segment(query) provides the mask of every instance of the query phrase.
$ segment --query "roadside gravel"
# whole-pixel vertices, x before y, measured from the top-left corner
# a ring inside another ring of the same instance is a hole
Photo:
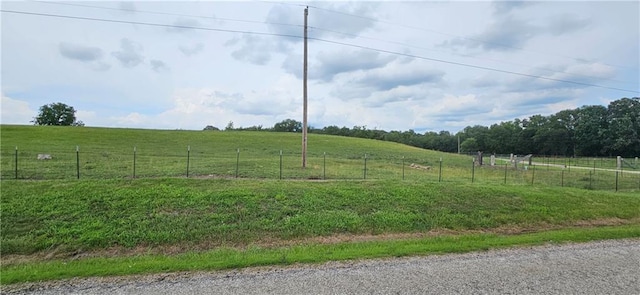
[[[327,263],[316,265],[297,265],[285,267],[264,267],[230,271],[164,274],[141,276],[78,279],[3,287],[3,293],[10,294],[414,294],[418,293],[457,294],[640,294],[640,239],[627,239],[574,244],[554,245],[458,254],[436,255],[431,256]]]

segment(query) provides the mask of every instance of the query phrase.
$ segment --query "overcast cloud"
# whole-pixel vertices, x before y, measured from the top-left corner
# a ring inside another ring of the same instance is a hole
[[[354,1],[283,2],[187,1],[81,2],[58,3],[29,1],[2,2],[1,32],[2,44],[2,124],[29,124],[41,105],[59,101],[74,106],[79,120],[90,126],[200,130],[209,124],[223,129],[230,120],[237,127],[259,125],[267,127],[288,118],[302,121],[303,34],[304,7],[309,6],[309,60],[308,67],[309,121],[312,126],[365,126],[384,130],[447,131],[456,132],[470,125],[488,125],[538,114],[548,115],[564,109],[590,105],[604,105],[622,97],[640,96],[640,3],[636,1],[495,1]],[[24,13],[51,14],[65,17],[42,16]]]

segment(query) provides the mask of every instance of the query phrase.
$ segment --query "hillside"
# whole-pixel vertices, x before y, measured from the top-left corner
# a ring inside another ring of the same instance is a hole
[[[449,166],[458,166],[472,158],[453,154],[430,151],[395,143],[364,139],[328,135],[308,134],[308,169],[301,169],[301,135],[297,133],[258,132],[244,131],[184,131],[40,126],[1,126],[2,178],[15,177],[15,148],[18,147],[19,178],[49,179],[54,178],[73,178],[76,174],[76,147],[79,147],[79,167],[82,178],[114,178],[131,177],[133,173],[134,147],[136,152],[136,177],[185,176],[188,155],[190,176],[205,176],[212,175],[222,177],[235,176],[236,168],[240,177],[279,178],[280,160],[280,150],[283,154],[283,178],[363,178],[364,159],[367,155],[369,178],[401,177],[402,161],[404,156],[406,164],[415,163],[426,166],[435,166],[441,157]],[[50,154],[53,159],[49,161],[37,161],[37,154]]]

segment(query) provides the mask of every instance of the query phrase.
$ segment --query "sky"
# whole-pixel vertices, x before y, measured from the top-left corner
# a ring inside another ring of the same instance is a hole
[[[303,120],[303,55],[304,10],[308,5],[308,125],[317,128],[333,125],[340,127],[364,126],[369,129],[427,132],[445,130],[454,133],[468,126],[493,124],[538,114],[547,115],[585,105],[605,105],[620,98],[640,96],[640,1],[545,1],[541,2],[501,1],[320,1],[310,2],[276,1],[145,1],[123,2],[89,1],[77,2],[1,1],[1,124],[30,124],[41,106],[59,101],[77,109],[76,117],[88,126],[136,128],[200,130],[209,125],[224,129],[231,121],[235,127],[269,126],[286,119]]]

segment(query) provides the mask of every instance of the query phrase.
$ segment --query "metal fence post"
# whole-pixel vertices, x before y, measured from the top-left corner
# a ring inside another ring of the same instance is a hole
[[[475,171],[475,159],[473,159],[472,162],[472,183],[474,183]]]
[[[507,173],[508,163],[505,163],[504,176],[504,184],[508,183],[507,182]]]
[[[137,178],[136,177],[136,157],[137,149],[134,145],[133,154],[133,179]]]
[[[16,145],[15,150],[15,179],[18,179],[18,148]]]
[[[236,168],[235,178],[238,178],[239,166],[239,157],[240,151],[238,147],[237,151],[237,155]]]
[[[402,156],[402,180],[405,180],[405,158],[406,157]]]
[[[281,149],[280,151],[280,155],[279,153],[280,158],[279,173],[279,179],[282,179],[283,158],[283,154]]]
[[[190,159],[190,145],[188,145],[187,156],[187,160],[186,175],[187,179],[189,177],[189,173]]]
[[[324,152],[323,155],[323,180],[326,179],[326,152]]]
[[[363,175],[363,179],[366,179],[367,173],[367,154],[365,154],[364,157],[364,166]]]
[[[77,179],[80,179],[80,171],[79,154],[79,146],[76,146],[76,160]]]
[[[531,182],[532,186],[534,184],[535,172],[535,167],[537,166],[533,165],[532,166],[532,178]]]
[[[440,158],[439,165],[439,182],[443,181],[442,180],[442,164],[443,160],[441,156]]]

